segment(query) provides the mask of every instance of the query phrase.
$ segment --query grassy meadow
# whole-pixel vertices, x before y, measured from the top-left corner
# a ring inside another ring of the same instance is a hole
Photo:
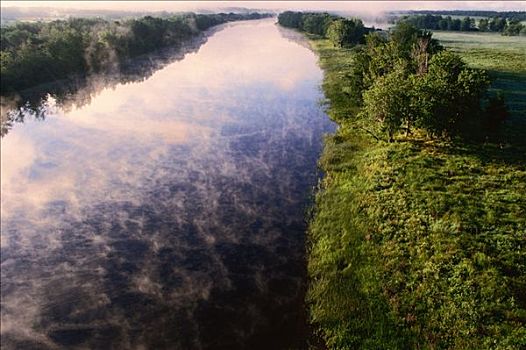
[[[311,38],[312,47],[318,53],[325,76],[323,85],[328,115],[340,125],[335,134],[327,137],[320,164],[324,177],[319,186],[309,232],[308,267],[310,282],[307,298],[311,322],[328,349],[518,349],[526,347],[526,122],[526,95],[526,39],[489,34],[436,33],[443,45],[459,53],[472,66],[487,69],[493,79],[492,90],[502,90],[506,96],[512,115],[497,141],[481,143],[433,140],[417,132],[409,137],[399,137],[395,143],[378,142],[361,129],[356,110],[349,102],[349,73],[353,63],[354,50],[335,48],[326,40]]]

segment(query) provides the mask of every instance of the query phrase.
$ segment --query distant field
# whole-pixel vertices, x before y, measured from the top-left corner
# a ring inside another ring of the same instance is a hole
[[[461,55],[467,63],[474,67],[485,69],[489,72],[493,80],[492,91],[501,90],[506,97],[512,116],[512,120],[521,124],[526,124],[526,37],[516,37],[503,36],[497,33],[473,33],[443,32],[437,31],[433,34],[444,46]]]
[[[505,36],[498,33],[463,32],[451,32],[435,31],[433,36],[438,39],[447,47],[457,50],[462,53],[465,53],[472,50],[478,50],[503,51],[507,53],[514,53],[521,56],[523,60],[526,56],[526,38],[519,36]],[[522,70],[526,72],[526,61],[519,62],[520,57],[516,57],[518,61],[517,63],[522,63]],[[491,58],[489,58],[486,63],[499,65],[499,62],[492,62]]]

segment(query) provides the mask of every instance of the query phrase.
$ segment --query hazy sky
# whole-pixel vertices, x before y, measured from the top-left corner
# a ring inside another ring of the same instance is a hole
[[[262,9],[292,9],[346,11],[350,11],[374,13],[395,10],[415,10],[419,9],[438,10],[468,9],[477,10],[526,10],[526,1],[128,1],[1,1],[1,7],[15,6],[20,7],[49,7],[83,9],[104,9],[134,11],[173,11],[207,9],[213,10],[228,7],[240,7]]]

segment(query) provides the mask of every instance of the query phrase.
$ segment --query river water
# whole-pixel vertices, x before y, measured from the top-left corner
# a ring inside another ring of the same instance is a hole
[[[274,349],[303,348],[306,330],[304,305],[305,273],[305,213],[317,176],[316,163],[322,147],[322,136],[333,128],[320,106],[322,73],[315,56],[294,32],[279,28],[269,19],[229,24],[211,36],[199,50],[165,66],[143,80],[91,91],[88,101],[65,108],[51,96],[40,106],[43,118],[32,118],[28,110],[24,123],[15,124],[1,140],[1,321],[2,349]]]

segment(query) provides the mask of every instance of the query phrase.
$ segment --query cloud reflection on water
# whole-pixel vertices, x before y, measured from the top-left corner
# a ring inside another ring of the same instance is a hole
[[[13,129],[2,140],[2,346],[8,348],[102,347],[131,348],[277,348],[299,344],[304,320],[302,298],[304,283],[304,210],[309,191],[316,181],[316,163],[323,133],[331,127],[318,105],[321,73],[310,50],[285,39],[270,20],[232,24],[212,37],[198,52],[163,68],[143,82],[123,85],[101,91],[89,104],[69,110],[51,107],[45,121],[30,121]]]

